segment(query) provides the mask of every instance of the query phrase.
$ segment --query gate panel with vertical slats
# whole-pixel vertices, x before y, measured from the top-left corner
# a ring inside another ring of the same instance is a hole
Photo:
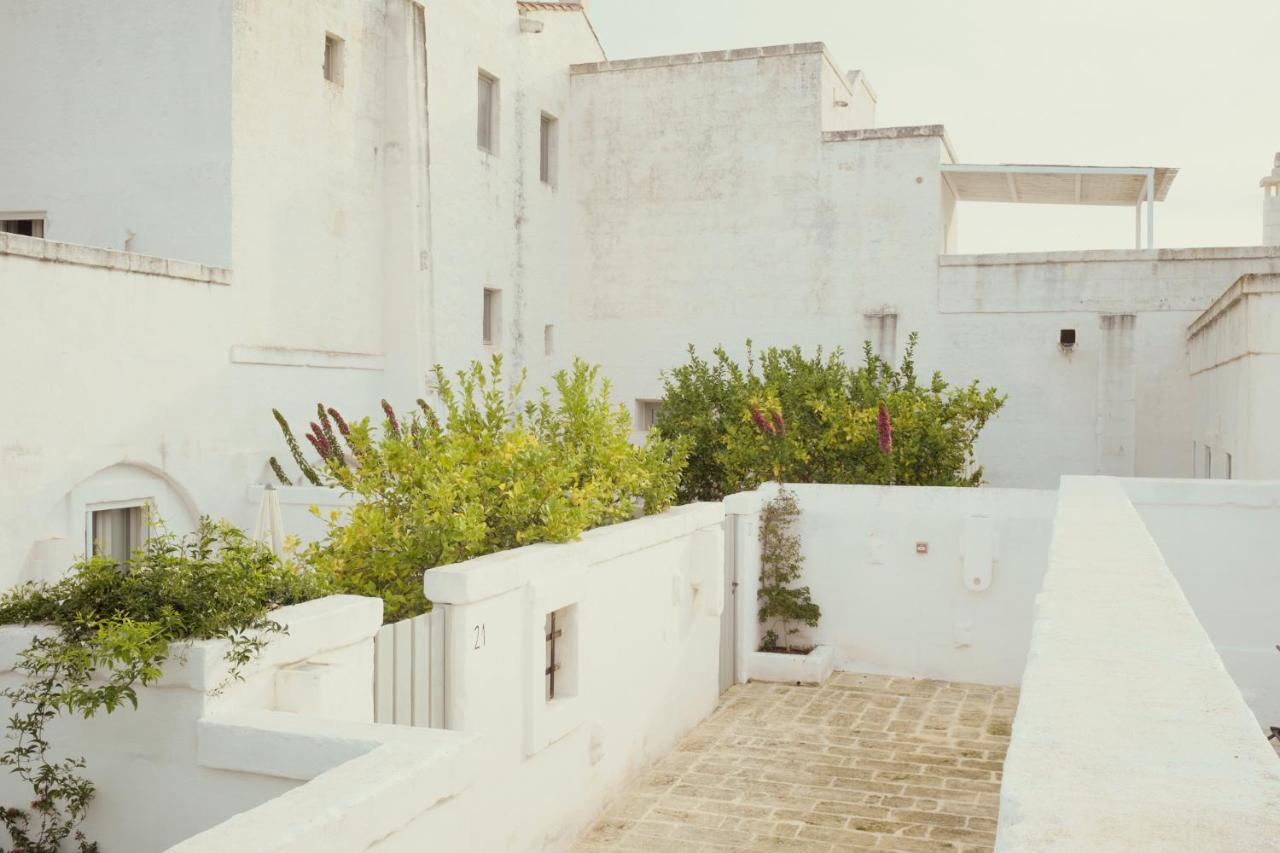
[[[429,727],[443,727],[443,631],[444,609],[439,608],[429,613],[382,627],[375,638],[374,693],[374,722]]]

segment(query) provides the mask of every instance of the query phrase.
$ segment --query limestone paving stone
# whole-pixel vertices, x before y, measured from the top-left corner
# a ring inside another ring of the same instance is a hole
[[[737,685],[723,695],[717,710],[609,805],[573,848],[573,853],[627,853],[631,851],[829,853],[846,850],[975,852],[993,850],[1002,767],[1018,697],[1016,689],[855,673],[836,673],[821,687],[759,683]]]

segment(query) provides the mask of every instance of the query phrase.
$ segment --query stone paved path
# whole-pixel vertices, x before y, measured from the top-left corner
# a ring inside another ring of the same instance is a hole
[[[575,846],[573,853],[759,851],[984,851],[993,847],[1001,771],[1018,694],[1015,689],[838,672],[821,688],[755,683],[736,686],[724,694],[716,711],[611,805]]]

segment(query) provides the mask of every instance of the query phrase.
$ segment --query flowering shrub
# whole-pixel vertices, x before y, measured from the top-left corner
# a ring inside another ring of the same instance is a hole
[[[689,461],[679,492],[680,501],[715,500],[773,478],[791,482],[972,486],[982,483],[982,468],[975,465],[973,447],[980,431],[1005,401],[994,388],[981,389],[977,383],[952,387],[936,373],[924,383],[915,374],[916,334],[912,334],[900,368],[896,369],[865,347],[861,365],[846,365],[841,350],[806,358],[799,348],[765,350],[757,356],[749,346],[746,366],[734,363],[720,347],[709,362],[690,348],[690,361],[664,374],[665,399],[654,431],[665,439],[689,442]]]
[[[321,462],[310,466],[300,452],[293,454],[308,481],[338,487],[354,493],[356,501],[347,518],[331,515],[327,539],[310,547],[300,556],[330,576],[340,591],[382,597],[389,623],[431,609],[421,587],[427,569],[535,542],[569,542],[587,529],[665,510],[672,504],[684,459],[681,442],[655,436],[642,448],[629,443],[630,419],[624,407],[611,404],[597,368],[579,361],[554,377],[554,394],[545,388],[535,401],[519,405],[520,383],[504,388],[500,357],[495,357],[487,369],[477,361],[456,375],[456,389],[439,366],[435,370],[440,412],[421,399],[415,412],[403,417],[384,401],[380,434],[365,419],[348,425],[337,411],[320,406],[306,436]],[[277,414],[292,452],[298,445],[285,421]]]

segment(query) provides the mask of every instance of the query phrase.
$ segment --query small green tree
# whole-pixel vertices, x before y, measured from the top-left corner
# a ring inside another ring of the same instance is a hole
[[[761,572],[758,593],[758,620],[763,625],[769,625],[761,645],[761,651],[774,651],[779,648],[788,653],[793,651],[792,638],[799,630],[798,625],[817,626],[821,616],[820,608],[811,598],[809,586],[792,586],[801,576],[803,565],[800,538],[794,533],[794,524],[800,513],[794,493],[779,484],[781,490],[763,508],[760,522]]]

